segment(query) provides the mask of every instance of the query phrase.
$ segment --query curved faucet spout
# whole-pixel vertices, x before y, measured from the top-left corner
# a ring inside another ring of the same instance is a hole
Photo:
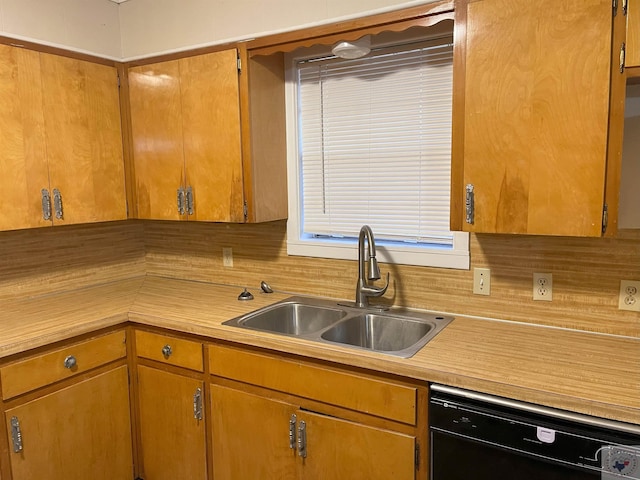
[[[355,302],[357,307],[368,308],[368,298],[382,296],[387,290],[389,283],[389,275],[387,272],[387,281],[385,287],[376,287],[367,283],[366,279],[371,280],[376,280],[380,278],[380,273],[376,257],[375,242],[372,230],[368,225],[363,225],[360,231],[358,241],[358,279],[356,289],[356,297]],[[365,261],[365,238],[368,244],[369,254],[368,261]],[[368,276],[366,272],[365,263],[368,263]]]

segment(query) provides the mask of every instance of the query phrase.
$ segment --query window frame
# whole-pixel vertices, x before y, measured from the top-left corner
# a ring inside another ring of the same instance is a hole
[[[306,236],[303,232],[302,211],[301,168],[299,157],[297,83],[296,64],[300,61],[322,56],[315,52],[306,55],[293,52],[285,54],[285,89],[286,111],[287,164],[289,211],[287,226],[287,255],[353,260],[357,260],[357,231],[354,238],[334,238]],[[376,248],[379,261],[388,263],[468,270],[470,266],[469,239],[468,232],[454,232],[452,247],[448,246],[391,242],[376,238]]]

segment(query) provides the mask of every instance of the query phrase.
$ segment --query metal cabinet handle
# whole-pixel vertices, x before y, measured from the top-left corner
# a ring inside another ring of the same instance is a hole
[[[202,403],[202,389],[198,387],[194,393],[193,402],[193,412],[195,420],[202,420],[203,416]]]
[[[307,458],[306,441],[306,421],[300,420],[298,428],[298,437],[297,441],[298,447],[298,455],[303,458]]]
[[[77,366],[77,360],[75,356],[71,355],[68,355],[64,360],[64,367],[68,369],[72,369]]]
[[[20,428],[18,417],[14,416],[11,419],[11,433],[14,453],[20,453],[23,449],[22,438],[22,434]]]
[[[55,216],[56,219],[63,219],[63,205],[61,192],[57,189],[53,189],[53,197]]]
[[[296,450],[296,426],[297,418],[295,414],[292,414],[289,421],[289,443],[290,449]]]
[[[166,358],[169,358],[172,354],[172,347],[168,344],[167,344],[163,346],[161,351],[163,356]]]
[[[188,215],[193,215],[194,213],[194,201],[193,190],[191,186],[188,186],[186,190],[186,208]]]
[[[466,197],[465,201],[466,213],[466,222],[469,224],[474,224],[475,207],[474,190],[474,184],[466,184]]]
[[[180,187],[177,190],[177,206],[179,215],[184,215],[185,213],[185,192],[184,188]]]
[[[48,190],[47,189],[43,189],[41,190],[42,202],[42,209],[43,219],[46,220],[51,220],[51,201]]]

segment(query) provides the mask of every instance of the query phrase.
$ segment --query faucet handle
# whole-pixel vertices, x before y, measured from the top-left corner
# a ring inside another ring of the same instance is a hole
[[[362,286],[361,291],[365,296],[370,297],[378,297],[382,296],[386,292],[389,285],[390,274],[387,272],[386,284],[382,287],[378,287],[371,285],[366,285]]]
[[[381,295],[383,295],[387,290],[389,285],[390,279],[390,274],[388,271],[386,277],[386,282],[384,286],[382,289]]]

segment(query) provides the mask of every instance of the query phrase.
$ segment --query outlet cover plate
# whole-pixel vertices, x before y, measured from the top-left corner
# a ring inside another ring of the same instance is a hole
[[[619,309],[640,312],[640,281],[621,280],[620,284],[619,301]]]
[[[533,273],[533,300],[548,301],[552,301],[553,287],[553,279],[551,273]]]

